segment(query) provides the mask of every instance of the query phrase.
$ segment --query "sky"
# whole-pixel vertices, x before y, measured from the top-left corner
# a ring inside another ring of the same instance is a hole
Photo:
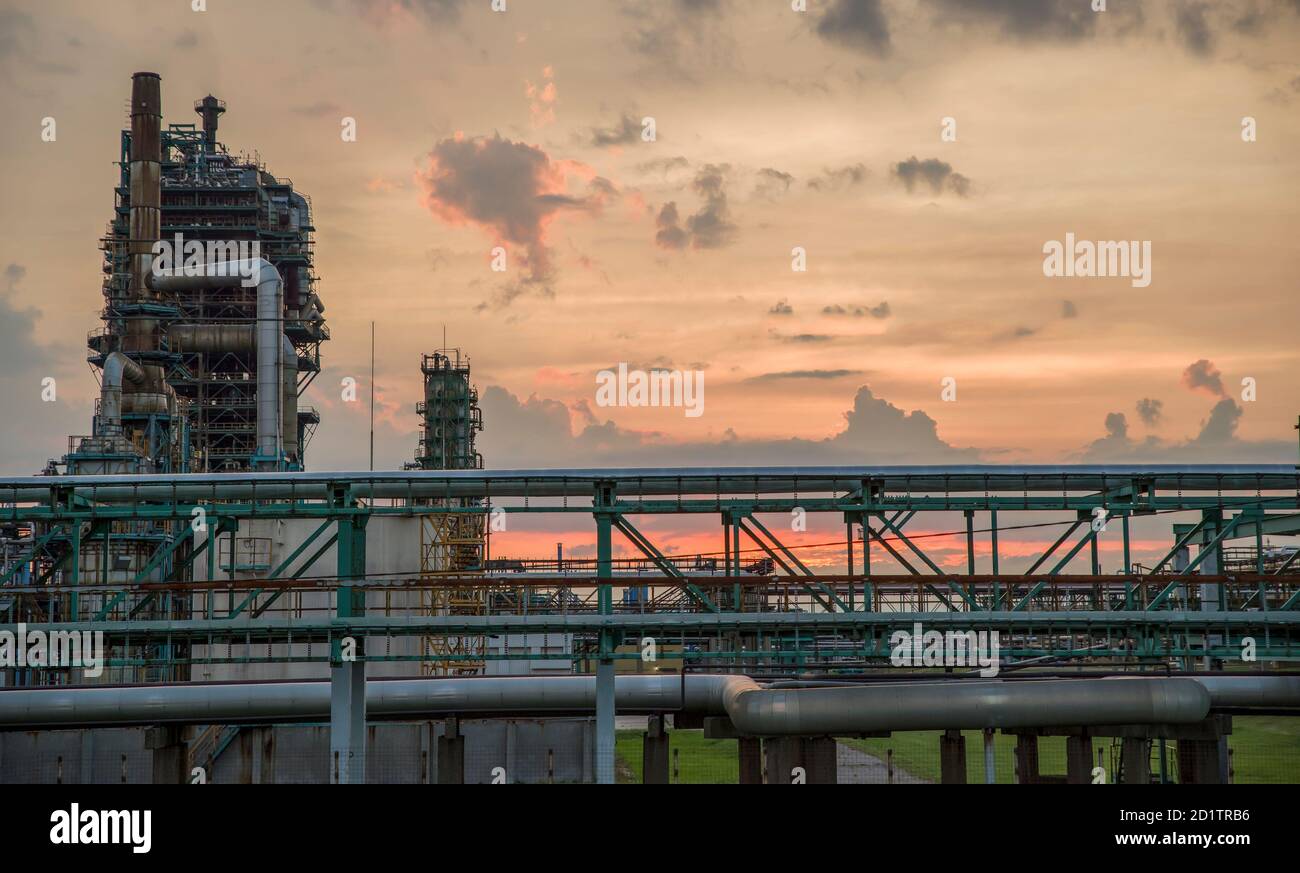
[[[376,331],[376,468],[396,468],[415,452],[421,354],[447,343],[468,352],[485,413],[480,447],[488,467],[707,464],[1294,462],[1300,397],[1295,337],[1300,199],[1300,1],[1107,0],[571,0],[125,0],[0,2],[0,178],[0,471],[27,475],[67,451],[66,435],[88,433],[97,384],[82,344],[102,305],[99,239],[111,215],[118,143],[135,70],[160,73],[165,122],[197,122],[191,104],[209,92],[228,102],[219,137],[312,197],[319,286],[333,338],[323,349],[324,370],[305,398],[324,418],[307,452],[310,469],[364,469],[371,321]],[[596,374],[622,365],[703,379],[700,415],[679,406],[601,406]],[[1045,246],[1072,239],[1150,245],[1144,276],[1046,276]],[[342,400],[341,379],[360,383],[359,403]],[[54,402],[41,399],[47,377],[58,386]]]

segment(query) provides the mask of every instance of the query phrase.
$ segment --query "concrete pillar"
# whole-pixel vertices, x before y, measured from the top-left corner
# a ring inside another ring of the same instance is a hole
[[[739,764],[739,784],[762,784],[762,740],[758,738],[741,737],[737,740]]]
[[[1072,735],[1066,738],[1067,773],[1066,780],[1067,784],[1091,784],[1093,763],[1092,758],[1092,738],[1086,734]]]
[[[670,784],[670,770],[669,735],[665,727],[665,719],[661,714],[650,717],[647,730],[643,735],[643,784]]]
[[[1016,762],[1016,774],[1018,784],[1036,784],[1039,780],[1039,769],[1038,740],[1037,736],[1026,734],[1018,734],[1016,740],[1015,758]]]
[[[837,784],[838,771],[837,746],[833,737],[781,737],[765,739],[763,746],[767,759],[768,784]]]
[[[148,728],[145,733],[145,747],[152,751],[152,784],[184,784],[188,782],[187,766],[188,762],[187,744],[184,738],[184,728],[180,726],[159,726]]]
[[[967,778],[965,739],[960,730],[946,730],[940,737],[941,784],[966,784]]]
[[[330,771],[332,784],[361,784],[365,782],[366,734],[365,661],[346,661],[331,665]]]
[[[1149,784],[1151,775],[1150,768],[1150,741],[1144,738],[1136,737],[1122,739],[1123,780],[1124,784]]]
[[[1199,739],[1193,740],[1183,739],[1177,741],[1177,756],[1180,784],[1223,784],[1222,768],[1224,763],[1221,747],[1220,739]]]
[[[601,784],[614,784],[615,780],[615,663],[611,660],[602,660],[597,664],[596,687],[596,783]]]
[[[459,719],[454,717],[446,720],[444,733],[437,739],[437,784],[464,784],[464,738],[459,731]]]

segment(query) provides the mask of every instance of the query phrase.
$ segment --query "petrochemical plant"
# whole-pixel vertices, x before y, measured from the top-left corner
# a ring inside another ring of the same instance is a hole
[[[217,139],[225,103],[209,94],[193,104],[200,122],[163,124],[161,77],[135,73],[113,213],[103,238],[103,324],[88,335],[88,356],[101,384],[90,434],[70,437],[64,454],[40,475],[0,478],[0,629],[23,657],[0,662],[0,782],[681,782],[687,737],[713,740],[712,776],[742,783],[935,781],[1097,782],[1234,782],[1233,720],[1300,715],[1300,581],[1296,548],[1270,547],[1267,538],[1300,535],[1300,473],[1294,465],[996,466],[792,466],[487,470],[477,442],[485,423],[466,354],[440,347],[419,360],[424,396],[410,399],[422,424],[413,460],[404,469],[312,472],[308,449],[323,417],[302,402],[331,334],[313,265],[314,210],[305,192]],[[494,555],[495,521],[523,514],[589,519],[597,535],[595,557]],[[772,521],[799,509],[843,524],[843,573],[814,572]],[[704,516],[721,520],[718,552],[682,557],[656,545],[643,518]],[[956,573],[927,554],[916,520],[963,518],[966,566]],[[1052,523],[1061,535],[1026,567],[1004,572],[998,533]],[[1161,524],[1168,554],[1148,569],[1130,558],[1132,526]],[[937,766],[894,760],[892,739],[920,732]],[[1123,543],[1122,572],[1102,572],[1101,538]],[[88,648],[70,663],[51,656],[74,636]],[[992,572],[976,573],[977,544],[991,550]],[[49,645],[31,658],[33,633]],[[616,557],[616,537],[634,557]]]

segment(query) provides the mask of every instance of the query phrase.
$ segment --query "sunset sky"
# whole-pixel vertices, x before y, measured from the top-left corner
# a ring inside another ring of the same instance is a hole
[[[5,195],[0,240],[0,471],[25,475],[67,451],[66,434],[88,433],[97,383],[84,358],[84,334],[100,325],[100,238],[111,215],[118,143],[134,70],[160,73],[165,122],[197,122],[192,103],[209,92],[228,102],[219,137],[234,151],[252,151],[314,201],[318,275],[333,339],[323,350],[325,370],[305,398],[325,419],[307,452],[311,469],[364,469],[368,407],[340,400],[341,378],[367,379],[371,320],[378,331],[376,467],[396,468],[415,451],[420,354],[448,342],[470,354],[485,413],[481,449],[489,467],[721,463],[1294,462],[1300,397],[1296,335],[1300,263],[1300,1],[1254,0],[1209,3],[1066,0],[809,0],[801,13],[787,0],[511,0],[497,13],[489,0],[240,0],[79,2],[0,2],[0,167]],[[619,365],[704,372],[705,410],[597,407],[596,371]],[[1152,279],[1045,277],[1043,246],[1070,233],[1081,240],[1150,241]],[[58,378],[58,402],[41,403],[42,377]],[[492,271],[492,247],[506,248],[508,271]],[[57,141],[41,141],[44,117],[57,119]],[[342,119],[356,119],[356,142],[340,138]],[[791,270],[794,247],[806,250],[806,272]],[[942,399],[943,379],[955,380],[956,400]],[[1255,141],[1243,140],[1244,118],[1254,119]]]

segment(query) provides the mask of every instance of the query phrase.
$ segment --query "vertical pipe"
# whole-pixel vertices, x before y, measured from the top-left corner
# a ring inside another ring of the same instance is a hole
[[[995,743],[994,745],[995,731],[993,728],[986,728],[983,733],[984,745],[984,756],[985,784],[994,784],[996,780],[995,765]]]
[[[849,577],[848,586],[848,609],[851,613],[855,608],[854,589],[852,575],[853,577],[855,563],[853,543],[854,539],[853,532],[853,522],[851,516],[846,523],[847,573]]]
[[[615,780],[615,665],[611,657],[612,639],[609,631],[602,630],[599,635],[599,645],[596,682],[596,783],[601,784],[613,784]],[[612,527],[610,514],[606,511],[596,513],[597,537],[597,574],[600,581],[610,580],[612,576]],[[601,614],[612,614],[612,586],[602,583],[598,590],[598,609]],[[599,503],[603,495],[598,495]]]
[[[1132,573],[1130,529],[1130,514],[1125,512],[1122,521],[1124,573],[1128,576]],[[1131,578],[1126,578],[1125,585],[1125,609],[1130,611],[1133,607],[1133,587]]]
[[[999,559],[998,536],[997,509],[990,509],[991,555],[992,573],[994,577],[999,576]],[[993,597],[991,609],[999,610],[1001,596],[999,581],[995,578],[992,587]]]

